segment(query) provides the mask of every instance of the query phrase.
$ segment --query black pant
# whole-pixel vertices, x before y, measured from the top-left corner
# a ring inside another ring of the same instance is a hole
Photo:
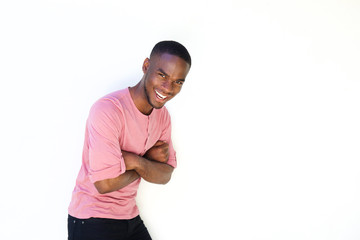
[[[68,215],[68,240],[151,240],[149,233],[142,220],[139,216],[129,220],[125,220],[109,219],[99,218],[79,219]]]

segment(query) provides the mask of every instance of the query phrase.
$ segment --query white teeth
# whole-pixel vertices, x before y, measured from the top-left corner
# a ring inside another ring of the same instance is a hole
[[[157,91],[155,89],[156,94],[162,99],[165,99],[167,97],[163,95],[162,95]]]

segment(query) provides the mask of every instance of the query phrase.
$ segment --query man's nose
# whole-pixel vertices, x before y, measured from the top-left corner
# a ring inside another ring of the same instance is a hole
[[[167,80],[168,81],[164,81],[162,85],[164,93],[170,94],[172,92],[173,88],[171,81]]]

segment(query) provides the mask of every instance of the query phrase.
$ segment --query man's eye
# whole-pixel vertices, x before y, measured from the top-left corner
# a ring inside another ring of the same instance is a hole
[[[176,81],[176,84],[181,85],[183,85],[183,81]]]
[[[167,77],[164,75],[165,74],[159,73],[159,77],[160,76],[163,78]]]

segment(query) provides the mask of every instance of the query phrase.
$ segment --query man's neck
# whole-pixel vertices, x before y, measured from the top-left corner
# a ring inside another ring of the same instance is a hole
[[[135,105],[139,111],[145,115],[150,115],[153,109],[153,107],[149,104],[147,99],[146,96],[145,89],[143,83],[143,81],[140,81],[138,84],[133,87],[129,87],[129,91],[132,99]]]

